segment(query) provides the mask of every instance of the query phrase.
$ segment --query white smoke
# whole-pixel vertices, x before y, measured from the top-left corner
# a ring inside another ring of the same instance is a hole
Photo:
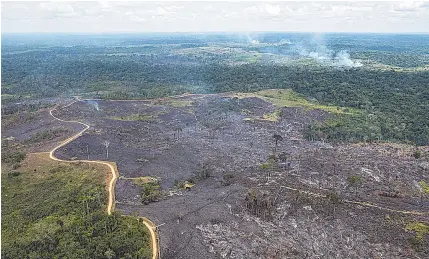
[[[350,54],[347,51],[343,50],[339,52],[338,52],[336,56],[334,58],[334,62],[333,62],[335,66],[344,67],[360,67],[364,65],[359,61],[354,61],[350,58]]]
[[[259,40],[255,39],[252,38],[249,33],[246,33],[246,37],[249,44],[256,45],[260,44]]]
[[[357,60],[352,60],[349,53],[345,50],[343,50],[336,52],[326,47],[323,43],[320,35],[316,35],[311,42],[313,46],[314,51],[308,51],[301,45],[295,46],[295,50],[302,56],[309,57],[315,60],[324,65],[329,66],[341,68],[354,68],[364,66],[361,62]]]
[[[99,111],[99,106],[97,102],[93,100],[88,100],[87,103],[91,105],[98,111]]]
[[[293,44],[290,40],[284,39],[282,39],[278,44],[278,45],[289,44],[289,45]]]
[[[303,56],[309,57],[319,62],[324,65],[337,67],[354,68],[363,66],[363,64],[359,61],[351,60],[350,55],[347,51],[343,50],[340,51],[336,53],[332,50],[326,49],[326,50],[319,52],[312,51],[310,52],[303,50],[299,51],[299,54]]]
[[[251,43],[255,45],[259,44],[260,42],[257,40],[251,40]]]

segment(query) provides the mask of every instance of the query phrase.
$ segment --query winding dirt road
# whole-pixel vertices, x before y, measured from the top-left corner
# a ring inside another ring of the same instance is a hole
[[[55,116],[52,112],[58,109],[53,107],[49,112],[52,117],[57,120],[62,122],[71,123],[77,123],[83,125],[84,129],[72,136],[65,140],[57,146],[52,149],[49,153],[50,159],[61,162],[72,163],[76,163],[80,162],[98,164],[104,165],[109,167],[112,175],[109,185],[108,192],[108,199],[107,212],[110,216],[115,208],[115,192],[114,190],[116,182],[119,177],[119,174],[116,163],[112,162],[97,160],[72,160],[74,161],[58,159],[55,155],[55,151],[83,135],[82,134],[86,131],[91,127],[87,124],[79,121],[69,121],[63,120]],[[159,248],[157,240],[156,232],[156,228],[155,224],[145,217],[140,217],[145,225],[148,229],[151,235],[152,259],[159,259]],[[60,108],[65,108],[71,105],[80,100],[78,99]]]

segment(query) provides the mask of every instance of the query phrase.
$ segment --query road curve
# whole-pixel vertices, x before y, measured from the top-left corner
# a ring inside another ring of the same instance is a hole
[[[107,211],[108,215],[111,215],[115,208],[115,192],[114,190],[116,182],[119,177],[119,173],[117,168],[116,163],[112,162],[97,160],[64,160],[60,159],[55,156],[55,152],[60,148],[71,142],[81,136],[86,131],[91,127],[87,124],[79,121],[67,121],[56,117],[52,112],[58,109],[55,107],[49,111],[50,115],[55,119],[62,122],[71,123],[77,123],[83,125],[84,129],[72,136],[62,142],[51,150],[49,154],[50,159],[61,162],[72,163],[76,163],[80,162],[98,164],[105,165],[109,167],[112,174],[112,177],[109,184],[108,193],[108,200]],[[151,235],[152,259],[160,259],[159,252],[159,248],[156,235],[156,228],[155,224],[145,217],[139,217],[142,219],[143,223],[148,229]],[[76,100],[60,108],[68,107],[73,104],[79,100]]]

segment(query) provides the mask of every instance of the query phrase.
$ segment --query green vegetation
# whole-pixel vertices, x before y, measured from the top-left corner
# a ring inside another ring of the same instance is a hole
[[[192,101],[179,99],[175,98],[169,98],[165,105],[168,105],[174,107],[180,108],[181,107],[186,107],[191,105]]]
[[[423,193],[429,194],[429,185],[425,184],[427,183],[423,181],[420,181],[419,184],[421,186]]]
[[[276,164],[275,165],[275,160],[271,158],[265,163],[263,163],[259,165],[259,168],[265,170],[274,169]]]
[[[405,229],[407,232],[411,231],[415,232],[416,236],[416,239],[420,241],[423,241],[423,236],[429,234],[429,226],[421,222],[411,222],[406,225]]]
[[[44,141],[48,141],[56,138],[68,132],[68,130],[64,128],[55,128],[51,129],[45,130],[38,132],[29,139],[25,141],[24,140],[24,144],[37,143]]]
[[[162,194],[161,188],[158,182],[148,182],[142,184],[141,197],[141,199],[142,203],[147,204],[151,202],[155,202],[159,200],[161,198]]]
[[[154,182],[158,181],[154,178],[147,176],[143,177],[133,178],[134,183],[140,186],[144,186],[142,185],[149,182]]]
[[[263,115],[263,119],[269,121],[275,122],[279,122],[280,118],[280,110],[277,110],[272,113],[268,113]]]
[[[320,104],[316,102],[311,102],[306,99],[305,96],[299,94],[295,92],[291,89],[285,89],[279,90],[272,89],[268,90],[265,90],[254,93],[258,96],[261,96],[265,100],[272,103],[277,106],[282,107],[303,107],[309,110],[314,109],[318,109],[326,111],[332,113],[345,114],[343,113],[350,114],[356,113],[359,111],[355,109],[347,109],[336,106],[329,106]]]
[[[165,111],[157,111],[159,112],[155,112],[152,114],[140,114],[140,113],[128,115],[129,116],[114,116],[108,117],[113,120],[128,121],[152,121],[159,117],[159,116],[168,113]]]
[[[124,121],[150,121],[154,120],[157,116],[153,115],[149,115],[135,114],[130,114],[132,115],[117,117],[110,117],[110,119]]]
[[[26,111],[22,112],[14,110],[8,112],[12,113],[7,115],[2,115],[2,127],[4,127],[13,126],[14,124],[19,122],[23,123],[31,121],[36,119],[37,117],[36,113],[32,112],[28,112]]]
[[[105,183],[105,173],[83,166],[76,166],[66,165],[56,166],[52,165],[50,160],[42,161],[38,160],[40,164],[35,171],[32,167],[12,172],[2,172],[2,231],[1,235],[2,258],[151,258],[150,237],[145,226],[135,218],[122,216],[118,213],[114,213],[109,217],[105,211],[106,202]]]
[[[2,162],[7,164],[11,166],[13,170],[19,168],[20,164],[26,157],[26,153],[25,153],[21,151],[11,151],[8,149],[2,147],[2,156],[1,158]]]

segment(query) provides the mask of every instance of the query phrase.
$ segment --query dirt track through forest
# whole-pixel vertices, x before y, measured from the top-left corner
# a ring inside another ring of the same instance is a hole
[[[77,163],[81,162],[86,163],[100,164],[103,165],[108,166],[112,174],[112,177],[109,184],[108,193],[108,199],[107,212],[110,216],[115,208],[115,186],[116,182],[119,177],[119,173],[117,168],[116,163],[112,162],[95,160],[72,160],[74,161],[64,160],[60,159],[55,156],[55,151],[76,139],[81,136],[84,132],[90,128],[89,125],[79,121],[69,121],[63,120],[53,115],[53,111],[57,110],[57,108],[52,108],[49,112],[52,117],[57,120],[62,122],[71,123],[77,123],[83,125],[84,129],[72,136],[65,140],[57,146],[52,149],[49,153],[50,159],[61,162],[72,163]],[[157,241],[156,230],[156,226],[148,219],[144,217],[140,217],[145,225],[148,229],[151,235],[152,259],[159,259],[159,245]],[[80,100],[76,100],[60,108],[65,108],[75,103]]]

